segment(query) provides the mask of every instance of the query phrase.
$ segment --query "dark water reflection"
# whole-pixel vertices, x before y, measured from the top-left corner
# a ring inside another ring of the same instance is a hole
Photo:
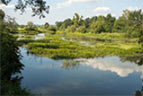
[[[143,65],[138,65],[133,62],[131,62],[127,59],[116,57],[106,57],[102,58],[86,59],[76,59],[81,62],[68,62],[64,60],[52,60],[52,59],[35,56],[30,54],[28,56],[26,53],[27,49],[21,48],[21,52],[23,56],[23,58],[21,62],[25,65],[25,69],[23,70],[22,75],[25,77],[22,81],[22,85],[20,86],[30,89],[32,93],[36,94],[49,95],[47,96],[56,95],[61,96],[65,95],[76,96],[82,95],[105,96],[113,96],[117,95],[134,96],[137,90],[139,94],[142,87],[142,82],[141,78],[143,78],[141,74],[143,73]],[[137,62],[139,61],[138,59]]]

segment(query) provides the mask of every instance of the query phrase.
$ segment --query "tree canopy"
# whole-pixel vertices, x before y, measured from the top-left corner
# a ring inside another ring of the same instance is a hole
[[[44,18],[45,17],[44,13],[49,13],[49,7],[50,9],[49,5],[47,5],[46,1],[42,0],[14,0],[17,1],[15,5],[15,10],[20,10],[22,13],[26,11],[24,10],[28,7],[32,7],[31,8],[33,12],[33,15],[32,16],[38,15],[40,19],[41,18]],[[6,5],[8,5],[11,1],[15,1],[13,0],[1,0],[2,3]]]

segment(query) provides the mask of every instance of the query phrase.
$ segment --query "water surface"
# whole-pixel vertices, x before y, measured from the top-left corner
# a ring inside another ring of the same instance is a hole
[[[119,57],[110,57],[87,59],[77,59],[82,62],[80,62],[75,66],[69,65],[68,67],[63,64],[64,60],[55,60],[47,58],[36,56],[31,54],[27,54],[27,50],[24,48],[20,48],[23,57],[21,61],[25,66],[24,70],[23,70],[22,74],[24,78],[22,81],[21,87],[28,88],[32,93],[37,94],[52,96],[58,95],[63,96],[63,95],[68,96],[66,95],[75,96],[83,95],[90,96],[88,95],[99,96],[113,96],[117,95],[119,96],[123,95],[128,96],[134,96],[137,90],[141,90],[142,86],[141,74],[143,71],[143,66],[134,63],[129,61],[126,61]]]

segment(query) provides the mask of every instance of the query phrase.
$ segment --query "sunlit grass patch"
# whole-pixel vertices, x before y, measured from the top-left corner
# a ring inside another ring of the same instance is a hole
[[[68,33],[65,35],[61,34],[53,35],[45,35],[47,36],[43,39],[37,40],[27,39],[18,41],[26,44],[28,49],[30,50],[28,51],[37,55],[51,58],[56,59],[64,59],[83,58],[92,58],[102,56],[131,56],[142,52],[143,51],[141,47],[136,41],[136,40],[131,41],[130,40],[126,41],[122,40],[125,39],[123,35],[121,36],[117,33],[111,34],[113,33],[107,34],[97,34],[91,35],[93,34],[86,34],[80,33],[76,32],[78,33]],[[61,39],[63,38],[62,37],[66,38],[70,38],[66,40]],[[84,43],[87,43],[87,45],[82,43],[84,39]],[[100,38],[104,35],[107,35],[103,37],[105,38]],[[69,40],[72,39],[72,41]],[[118,40],[115,40],[116,39]]]

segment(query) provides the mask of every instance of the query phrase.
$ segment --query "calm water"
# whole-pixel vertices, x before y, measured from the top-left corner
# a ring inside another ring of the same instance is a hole
[[[21,86],[30,90],[31,90],[32,93],[36,94],[40,94],[44,95],[53,96],[57,95],[64,96],[70,95],[71,96],[75,95],[77,96],[81,95],[88,96],[90,95],[95,96],[103,95],[101,96],[113,96],[118,95],[118,96],[122,95],[129,96],[134,96],[137,90],[141,90],[142,86],[142,82],[141,77],[142,77],[141,73],[143,73],[143,67],[141,64],[140,66],[134,63],[128,62],[130,61],[125,61],[118,57],[106,57],[102,58],[86,59],[78,59],[78,60],[83,62],[81,62],[75,66],[64,66],[62,62],[65,60],[54,60],[47,58],[40,57],[29,54],[28,56],[27,51],[25,48],[20,48],[23,56],[23,58],[21,61],[25,66],[24,70],[23,70],[22,74],[24,78],[22,81],[22,85]]]

